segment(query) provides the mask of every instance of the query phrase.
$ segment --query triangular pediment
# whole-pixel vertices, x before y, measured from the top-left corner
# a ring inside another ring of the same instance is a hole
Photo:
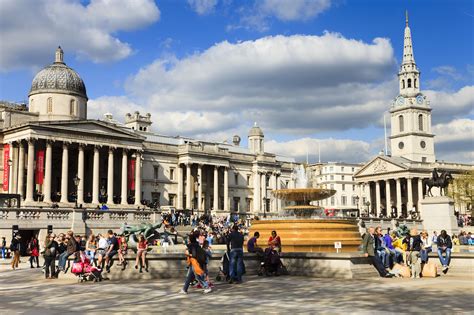
[[[391,173],[397,172],[404,171],[410,168],[399,161],[386,156],[377,156],[370,161],[363,167],[359,171],[355,173],[354,177],[359,177]]]

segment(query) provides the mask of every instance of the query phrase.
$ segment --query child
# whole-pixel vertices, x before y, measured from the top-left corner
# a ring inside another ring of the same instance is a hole
[[[204,240],[203,245],[203,249],[205,250],[206,254],[206,259],[205,270],[206,280],[209,285],[209,287],[213,287],[213,284],[209,281],[208,266],[209,262],[212,257],[212,251],[210,247],[209,242],[208,240]]]
[[[122,266],[122,270],[125,270],[126,264],[127,266],[127,262],[125,259],[125,255],[127,254],[128,246],[126,239],[126,237],[122,235],[119,240],[119,248],[118,255],[119,261],[118,265],[120,266],[121,265]]]

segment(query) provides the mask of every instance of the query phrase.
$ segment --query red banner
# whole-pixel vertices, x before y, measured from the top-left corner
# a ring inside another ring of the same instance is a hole
[[[135,159],[131,159],[130,161],[129,159],[128,176],[128,186],[129,190],[135,190],[135,167],[136,161]]]
[[[3,162],[3,190],[4,192],[8,192],[9,188],[9,168],[8,161],[10,158],[10,148],[9,144],[4,144],[3,153],[4,151]]]
[[[44,159],[45,151],[41,149],[37,151],[36,168],[36,184],[41,185],[43,184],[44,176]]]

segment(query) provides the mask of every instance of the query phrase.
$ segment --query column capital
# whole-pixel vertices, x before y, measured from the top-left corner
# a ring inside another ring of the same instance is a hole
[[[88,145],[86,143],[82,142],[78,142],[77,145],[78,143],[78,147],[83,149]]]
[[[109,146],[108,149],[109,154],[111,153],[115,153],[114,152],[117,148],[114,146]]]
[[[35,137],[30,137],[25,139],[28,143],[29,144],[35,144],[35,143],[38,139]]]

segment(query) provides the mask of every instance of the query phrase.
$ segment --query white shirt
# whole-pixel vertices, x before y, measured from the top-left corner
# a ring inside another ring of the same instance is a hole
[[[432,246],[432,242],[430,237],[425,238],[427,239],[423,238],[421,238],[421,239],[423,243],[423,247],[425,248],[430,247]]]
[[[99,239],[98,248],[103,249],[108,249],[109,246],[108,245],[107,239],[103,238],[101,238]]]

